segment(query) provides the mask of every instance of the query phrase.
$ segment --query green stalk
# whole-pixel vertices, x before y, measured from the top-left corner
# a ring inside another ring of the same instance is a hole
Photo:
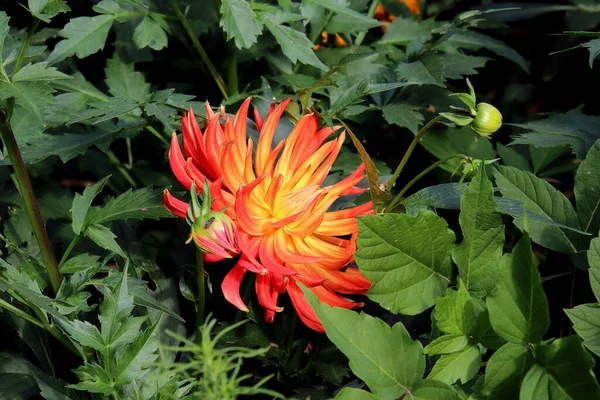
[[[165,144],[168,146],[170,145],[169,141],[154,128],[151,126],[146,126],[146,129],[150,132]]]
[[[236,54],[235,45],[232,39],[226,43],[227,55],[227,80],[228,90],[229,96],[239,92],[238,81],[238,75]]]
[[[375,14],[377,7],[380,2],[379,0],[373,0],[369,8],[367,15],[371,19]],[[354,45],[356,47],[361,45],[363,41],[366,36],[367,32],[363,31],[358,34],[355,40]]]
[[[15,314],[29,322],[43,329],[45,328],[44,324],[38,320],[22,310],[16,307],[2,299],[0,299],[0,307],[5,309]]]
[[[216,83],[225,99],[229,98],[227,86],[210,59],[197,37],[193,31],[192,27],[187,18],[182,12],[176,2],[176,0],[169,0],[190,40],[202,59]]]
[[[421,128],[409,146],[402,159],[391,178],[388,182],[386,188],[389,191],[391,191],[392,187],[402,171],[411,155],[414,149],[422,136],[434,125],[444,117],[439,115],[431,120],[425,125]]]
[[[16,184],[25,204],[25,208],[31,221],[34,234],[39,245],[41,255],[53,288],[54,292],[58,291],[61,281],[61,277],[48,235],[45,228],[34,192],[23,160],[17,144],[9,121],[3,111],[0,110],[0,131],[5,148],[9,155],[12,165],[14,171]]]
[[[468,157],[462,154],[454,154],[443,159],[439,160],[423,171],[416,176],[409,182],[405,185],[403,189],[398,193],[387,207],[386,207],[384,212],[391,212],[396,204],[397,204],[405,193],[418,181],[425,175],[444,163],[452,159],[457,158],[461,158],[468,159]]]
[[[131,186],[132,188],[137,189],[138,185],[134,179],[115,154],[110,149],[105,153],[110,161],[119,171],[126,180]]]
[[[76,235],[72,240],[67,248],[64,253],[60,261],[59,262],[58,267],[59,271],[64,264],[67,260],[72,250],[78,242],[79,241],[81,237],[80,235]]]
[[[197,269],[197,284],[196,307],[197,316],[196,325],[196,343],[200,344],[202,336],[201,334],[204,323],[205,317],[205,274],[203,256],[203,251],[196,247]]]

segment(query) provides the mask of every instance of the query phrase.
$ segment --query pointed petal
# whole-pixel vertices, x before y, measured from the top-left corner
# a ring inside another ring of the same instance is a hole
[[[221,287],[223,293],[226,300],[235,306],[242,311],[248,312],[249,310],[243,301],[240,295],[240,285],[246,270],[245,268],[239,265],[235,265],[231,270],[225,277],[222,282]]]
[[[189,205],[186,203],[172,196],[166,188],[163,192],[164,205],[167,210],[177,216],[181,218],[186,218]]]

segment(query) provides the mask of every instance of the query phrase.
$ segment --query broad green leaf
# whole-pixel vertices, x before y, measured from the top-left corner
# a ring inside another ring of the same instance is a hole
[[[329,32],[339,32],[343,33],[350,32],[354,33],[367,30],[382,25],[382,23],[376,20],[358,12],[352,9],[342,2],[331,0],[305,0],[306,2],[314,4],[329,10],[335,13],[332,19],[333,20],[327,28]],[[353,24],[354,28],[346,29],[343,28]],[[342,27],[339,25],[343,23]]]
[[[49,23],[51,19],[60,13],[64,13],[70,11],[69,7],[64,0],[28,0],[28,4],[29,10],[32,15],[47,23]]]
[[[447,400],[459,400],[463,399],[452,386],[440,381],[435,380],[423,379],[415,384],[410,396],[408,398],[411,400],[438,400],[442,399]]]
[[[97,195],[101,192],[104,186],[110,177],[109,175],[93,185],[90,185],[85,188],[83,194],[76,193],[74,197],[71,209],[72,219],[72,227],[75,234],[80,235],[86,223],[86,219],[92,202]]]
[[[97,224],[93,224],[86,227],[86,229],[82,232],[99,246],[110,251],[112,251],[124,257],[126,256],[124,252],[115,240],[116,236],[112,232],[111,230],[106,227],[102,225]]]
[[[27,64],[16,73],[12,78],[12,83],[32,81],[50,81],[66,79],[72,79],[70,76],[63,73],[52,67],[47,67],[48,63],[46,61],[34,64]]]
[[[584,159],[579,166],[575,178],[574,189],[578,216],[583,230],[597,235],[600,224],[600,141],[597,141],[589,151]]]
[[[424,121],[423,115],[419,112],[419,108],[408,104],[400,103],[394,103],[384,106],[382,109],[384,117],[388,123],[408,128],[415,135],[418,133],[419,127]]]
[[[432,355],[449,354],[459,352],[465,348],[469,342],[468,338],[466,336],[452,335],[444,335],[429,343],[424,350],[425,354]]]
[[[257,42],[257,38],[262,32],[262,28],[257,16],[252,9],[249,3],[245,0],[222,0],[220,10],[222,17],[219,24],[227,34],[227,40],[234,39],[238,49],[250,48],[253,44]]]
[[[317,58],[313,50],[313,43],[307,38],[305,34],[289,27],[288,26],[274,24],[267,19],[263,21],[265,25],[274,37],[281,48],[285,56],[293,63],[301,62],[302,63],[314,66],[324,71],[330,69]]]
[[[140,49],[147,47],[158,51],[168,46],[168,38],[166,33],[158,22],[149,16],[145,16],[142,20],[136,27],[133,34],[133,40],[137,48]]]
[[[444,297],[441,297],[435,300],[436,307],[434,312],[437,328],[446,333],[452,335],[456,335],[471,336],[476,329],[478,317],[483,310],[475,306],[476,305],[462,283],[457,291],[448,288]]]
[[[9,33],[10,28],[9,25],[9,19],[10,19],[4,11],[0,11],[0,61],[4,61],[2,59],[3,50],[4,50],[5,41]],[[0,76],[0,81],[4,79],[4,78]]]
[[[487,303],[491,325],[496,333],[509,342],[522,343],[540,343],[549,325],[549,316],[547,300],[541,284],[541,279],[533,258],[533,254],[528,236],[526,233],[513,248],[512,254],[505,254],[501,261],[496,290],[487,297]]]
[[[164,208],[162,190],[148,187],[133,191],[132,189],[115,198],[111,198],[103,207],[92,207],[89,213],[89,224],[101,224],[115,220],[138,219],[157,219],[174,217]]]
[[[592,352],[600,357],[600,303],[595,304],[583,304],[571,309],[566,309],[564,310],[573,324],[574,329],[583,340],[583,344]]]
[[[468,186],[468,183],[458,184],[460,183],[445,183],[442,184],[430,186],[421,190],[402,200],[401,204],[405,206],[407,213],[415,216],[419,209],[429,207],[445,209],[460,209],[460,204],[462,195]]]
[[[395,70],[398,76],[399,80],[403,80],[420,85],[432,85],[444,87],[444,66],[441,59],[432,53],[430,52],[421,56],[419,60],[409,63],[402,63],[397,66]]]
[[[141,103],[147,101],[150,94],[150,84],[146,83],[145,79],[142,73],[135,71],[133,65],[124,63],[118,58],[107,59],[107,65],[105,71],[106,77],[105,81],[111,94],[116,97],[131,99]]]
[[[380,41],[381,44],[389,44],[406,45],[420,37],[429,37],[432,31],[443,24],[432,19],[428,19],[421,21],[417,21],[413,19],[403,18],[398,17],[392,23],[388,24],[385,32]]]
[[[517,168],[525,171],[532,172],[532,169],[528,161],[518,152],[512,148],[505,146],[501,143],[497,143],[496,149],[502,160],[505,165]]]
[[[25,399],[34,397],[39,391],[35,378],[36,373],[43,373],[39,368],[21,356],[4,351],[0,353],[0,398],[5,399]]]
[[[308,289],[304,289],[305,296],[317,315],[324,328],[329,339],[348,357],[352,371],[369,386],[372,393],[379,399],[396,399],[404,394],[406,390],[411,390],[414,384],[420,381],[425,368],[425,359],[421,343],[412,339],[402,324],[398,323],[391,327],[384,322],[368,315],[341,308],[333,308],[324,303],[320,304],[318,298]]]
[[[366,216],[358,219],[359,231],[357,240],[358,248],[355,257],[360,270],[373,284],[368,293],[368,297],[393,313],[415,315],[432,306],[436,297],[442,296],[449,282],[452,271],[450,253],[455,237],[454,233],[449,229],[445,220],[426,210],[420,210],[416,217],[405,214],[388,214],[377,216]]]
[[[514,137],[513,144],[526,144],[538,147],[554,147],[567,145],[571,147],[579,160],[584,159],[587,153],[594,144],[600,137],[597,127],[600,123],[600,117],[583,114],[580,107],[561,114],[556,114],[544,119],[521,124],[512,124],[529,132]]]
[[[575,334],[568,337],[557,339],[550,344],[535,346],[535,364],[528,372],[523,381],[520,392],[520,400],[528,400],[561,399],[595,399],[600,398],[600,387],[593,372],[594,360],[584,348],[580,340]]]
[[[499,166],[494,171],[497,185],[504,197],[522,202],[522,208],[561,224],[579,229],[579,221],[572,205],[565,195],[558,191],[549,183],[528,172],[519,170],[515,168]],[[547,248],[569,254],[577,251],[572,239],[574,234],[567,234],[557,227],[535,221],[529,219],[527,229],[535,242]],[[516,217],[514,223],[523,231],[524,217]],[[574,237],[578,239],[579,235]]]
[[[362,389],[350,388],[346,387],[341,390],[335,397],[336,400],[378,400],[379,398],[372,394]]]
[[[446,54],[442,56],[443,65],[444,79],[463,79],[465,76],[478,74],[476,69],[485,67],[485,65],[490,59],[486,57],[474,56],[467,55],[460,53],[455,53],[451,54]]]
[[[65,38],[58,43],[48,57],[47,62],[51,64],[59,62],[68,57],[75,55],[79,58],[84,58],[104,48],[108,33],[115,19],[115,15],[100,15],[93,17],[79,17],[71,19],[69,23],[59,32],[59,35]]]
[[[523,378],[533,363],[533,355],[525,345],[510,343],[506,343],[492,355],[488,361],[485,373],[485,380],[480,393],[492,399],[510,399],[517,398]]]
[[[590,283],[594,294],[598,302],[600,302],[600,239],[595,238],[590,242],[590,247],[587,253],[588,262],[590,267],[589,269]]]
[[[476,345],[470,344],[459,352],[443,355],[438,359],[427,378],[441,381],[449,384],[453,384],[459,380],[463,384],[467,383],[471,379],[472,379],[479,370],[481,365],[481,357],[479,349]]]
[[[459,269],[459,278],[463,281],[466,288],[473,296],[483,298],[495,287],[496,277],[504,243],[504,229],[501,216],[494,198],[492,184],[487,177],[485,169],[482,165],[461,197],[461,209],[459,220],[464,238],[463,242],[452,249],[452,257]]]
[[[538,147],[531,145],[529,148],[532,163],[533,167],[533,173],[537,175],[538,173],[542,171],[558,158],[568,151],[568,146],[548,147]]]
[[[85,78],[81,72],[77,71],[71,77],[74,79],[65,80],[61,80],[53,82],[53,86],[57,88],[61,89],[65,91],[78,93],[83,94],[85,98],[89,100],[102,101],[107,101],[109,97],[101,91],[99,90]]]

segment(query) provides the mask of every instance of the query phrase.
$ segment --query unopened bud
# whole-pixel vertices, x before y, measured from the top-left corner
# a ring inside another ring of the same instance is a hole
[[[475,132],[481,136],[488,138],[502,126],[502,115],[499,110],[490,104],[482,102],[477,105],[477,114],[472,123],[471,127]]]
[[[233,254],[238,253],[237,244],[237,230],[233,221],[227,215],[222,212],[212,211],[195,220],[191,227],[190,239],[187,241],[193,240],[198,247],[205,252],[225,258],[231,258]]]

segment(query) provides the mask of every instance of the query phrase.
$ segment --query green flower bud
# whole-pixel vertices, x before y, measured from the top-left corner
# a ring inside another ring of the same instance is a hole
[[[490,104],[482,102],[477,105],[477,114],[471,125],[471,127],[475,132],[481,136],[488,138],[502,126],[502,115],[499,110]]]

